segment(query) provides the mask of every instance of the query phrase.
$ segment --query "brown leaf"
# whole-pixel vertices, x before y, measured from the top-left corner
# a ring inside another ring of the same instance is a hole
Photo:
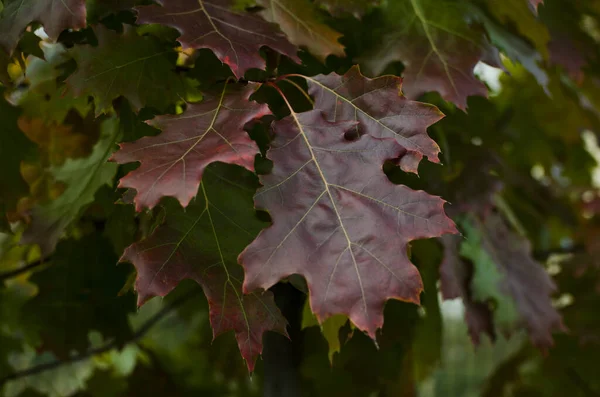
[[[269,288],[283,278],[293,274],[305,276],[310,292],[310,306],[320,322],[335,314],[346,314],[356,326],[374,338],[376,330],[383,325],[383,307],[388,298],[417,303],[423,287],[420,275],[407,256],[407,243],[413,240],[438,236],[456,231],[454,224],[444,213],[444,200],[421,191],[414,191],[404,186],[391,184],[381,168],[387,159],[402,159],[409,151],[390,138],[380,139],[365,135],[353,141],[346,140],[345,133],[357,126],[355,121],[328,122],[318,109],[303,113],[294,113],[274,124],[275,137],[267,156],[275,163],[272,173],[260,177],[263,186],[255,196],[256,207],[270,211],[274,224],[263,231],[240,255],[239,260],[246,270],[244,291]]]
[[[165,221],[149,238],[133,244],[126,249],[120,261],[132,262],[137,270],[136,289],[138,293],[138,306],[155,296],[165,296],[183,279],[193,279],[201,285],[207,297],[210,308],[210,319],[215,337],[229,330],[234,330],[242,356],[246,359],[250,371],[253,370],[255,360],[262,350],[262,336],[265,331],[270,330],[286,335],[286,321],[275,304],[271,292],[242,295],[243,270],[237,263],[237,255],[253,239],[263,226],[253,211],[251,197],[257,186],[256,177],[239,167],[221,164],[214,164],[206,169],[198,195],[185,210],[171,199],[164,207],[166,214]]]
[[[273,25],[266,22],[260,18],[248,13],[237,12],[231,9],[234,1],[230,0],[161,0],[159,5],[137,7],[139,24],[158,23],[176,28],[181,34],[179,40],[184,48],[210,48],[220,60],[229,66],[237,78],[242,78],[247,70],[252,68],[265,69],[265,61],[260,55],[259,50],[262,46],[267,46],[289,57],[296,62],[301,62],[296,54],[297,48],[288,42],[285,36]]]
[[[119,150],[110,159],[121,164],[140,161],[141,166],[120,179],[119,187],[137,189],[135,200],[137,210],[154,207],[164,196],[176,197],[184,208],[196,194],[205,168],[209,164],[217,161],[240,165],[252,171],[254,170],[254,157],[259,151],[257,146],[244,130],[244,126],[250,121],[270,113],[267,106],[248,100],[258,85],[251,83],[243,87],[232,84],[225,84],[220,95],[214,97],[206,96],[200,104],[188,104],[187,111],[180,115],[159,116],[148,123],[163,130],[160,135],[144,137],[132,143],[122,143]]]
[[[419,162],[424,154],[432,162],[438,162],[439,146],[427,134],[428,127],[443,118],[443,114],[434,106],[409,100],[402,95],[402,79],[394,76],[384,76],[374,79],[367,78],[361,74],[358,66],[353,66],[343,77],[334,73],[308,78],[309,92],[315,99],[315,108],[323,111],[329,121],[354,120],[359,122],[356,127],[358,134],[368,134],[377,138],[395,138],[399,144],[410,150],[401,165],[404,170],[416,173]],[[416,155],[411,159],[409,155]]]
[[[16,47],[22,34],[28,25],[33,22],[40,22],[43,26],[46,33],[52,40],[56,40],[61,32],[66,29],[78,29],[86,27],[86,15],[85,0],[9,0],[4,3],[4,8],[0,16],[0,47],[10,54]]]

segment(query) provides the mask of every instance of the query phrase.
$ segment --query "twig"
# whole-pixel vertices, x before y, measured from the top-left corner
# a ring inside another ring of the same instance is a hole
[[[31,263],[23,267],[2,273],[0,273],[0,283],[8,279],[16,277],[40,266],[47,263],[51,258],[46,258],[43,260],[41,259]]]
[[[198,293],[202,290],[197,288],[174,301],[162,309],[148,320],[127,340],[121,343],[117,341],[111,341],[100,347],[92,349],[80,354],[71,357],[65,360],[58,360],[48,363],[37,365],[30,368],[12,373],[0,379],[0,388],[9,381],[37,374],[66,365],[85,360],[91,357],[102,354],[114,349],[121,349],[125,346],[132,343],[136,343],[158,322],[173,310]]]

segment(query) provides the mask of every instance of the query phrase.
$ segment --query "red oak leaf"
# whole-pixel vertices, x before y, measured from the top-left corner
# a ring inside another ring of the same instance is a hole
[[[286,321],[275,304],[271,292],[242,295],[243,269],[237,263],[237,255],[256,235],[264,225],[255,215],[252,205],[252,195],[257,186],[256,177],[239,167],[220,163],[208,167],[202,181],[199,194],[185,210],[172,199],[165,204],[166,221],[148,238],[133,244],[126,249],[120,261],[132,262],[137,270],[136,289],[138,293],[138,306],[155,296],[164,296],[176,287],[179,282],[185,279],[193,279],[201,285],[208,300],[210,308],[210,318],[214,337],[230,330],[234,331],[242,355],[247,362],[249,370],[253,370],[256,357],[262,352],[262,336],[265,331],[274,330],[286,336]]]
[[[244,126],[249,122],[270,113],[266,105],[247,100],[257,87],[251,83],[243,87],[227,83],[218,97],[205,97],[204,101],[198,104],[189,104],[187,111],[180,115],[159,116],[148,122],[162,130],[162,134],[142,138],[132,143],[122,143],[119,150],[110,159],[121,164],[133,162],[140,162],[142,166],[120,179],[119,187],[137,189],[137,194],[134,200],[138,211],[145,207],[153,208],[163,196],[173,196],[185,207],[196,194],[204,170],[208,164],[218,161],[242,166],[249,170],[254,171],[254,157],[260,151],[244,130]]]
[[[415,99],[427,92],[437,91],[445,100],[452,102],[459,108],[465,110],[467,106],[467,96],[487,96],[487,86],[476,78],[473,71],[478,62],[482,61],[497,67],[501,66],[498,50],[489,43],[484,33],[470,26],[466,21],[469,12],[466,6],[452,2],[442,2],[435,0],[390,1],[385,9],[390,31],[376,50],[364,63],[373,74],[381,74],[390,62],[401,61],[405,67],[403,74],[404,80],[404,91],[408,98]]]
[[[9,0],[4,3],[4,8],[0,16],[0,47],[10,54],[15,48],[21,35],[29,24],[35,21],[40,22],[43,26],[46,33],[52,40],[56,40],[61,32],[66,29],[79,29],[86,26],[86,13],[85,0]]]
[[[161,0],[159,5],[154,5],[138,7],[138,24],[158,23],[176,28],[181,34],[179,40],[184,48],[210,48],[220,60],[229,66],[237,78],[241,78],[247,70],[252,68],[265,69],[265,61],[260,55],[259,50],[262,46],[267,46],[289,57],[296,62],[301,62],[296,54],[297,48],[288,41],[285,36],[275,25],[249,13],[237,12],[231,9],[234,1],[230,0]]]
[[[395,138],[401,145],[410,150],[408,154],[415,154],[413,161],[406,160],[402,165],[405,171],[416,172],[418,164],[424,154],[431,161],[438,163],[439,146],[427,134],[427,128],[445,116],[434,106],[409,100],[401,94],[402,79],[394,76],[385,76],[374,79],[367,78],[361,74],[358,66],[354,66],[343,76],[332,73],[328,75],[320,75],[313,78],[306,77],[309,87],[309,92],[315,99],[315,108],[323,111],[329,121],[346,120],[355,120],[359,122],[356,127],[359,134],[367,134],[379,138]]]
[[[389,159],[402,159],[409,151],[390,138],[382,139],[364,135],[352,141],[345,139],[345,133],[357,126],[353,121],[329,122],[319,110],[292,115],[274,123],[275,137],[267,156],[275,163],[272,173],[260,177],[263,186],[255,196],[256,207],[270,211],[274,224],[263,231],[240,255],[239,260],[246,270],[244,292],[259,288],[266,289],[292,273],[305,276],[310,292],[310,306],[320,322],[334,314],[346,314],[356,326],[374,338],[376,330],[382,326],[384,304],[389,298],[418,303],[423,286],[419,272],[407,257],[407,244],[412,240],[456,232],[455,224],[444,214],[444,201],[423,191],[414,191],[405,186],[391,184],[382,169],[384,162]]]

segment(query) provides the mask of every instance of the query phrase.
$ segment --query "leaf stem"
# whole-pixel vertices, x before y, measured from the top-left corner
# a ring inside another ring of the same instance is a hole
[[[314,102],[313,100],[305,90],[297,83],[285,77],[284,78],[277,80],[279,81],[283,81],[288,83],[291,84],[298,89],[314,108]]]

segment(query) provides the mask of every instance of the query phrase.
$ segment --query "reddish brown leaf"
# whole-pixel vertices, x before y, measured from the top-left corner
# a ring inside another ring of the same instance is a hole
[[[566,34],[558,32],[553,32],[551,41],[548,44],[548,50],[550,54],[550,61],[552,64],[561,66],[575,82],[581,83],[584,78],[584,68],[588,65],[588,61],[586,58],[586,53],[590,53],[581,48],[581,43],[574,41]]]
[[[474,219],[467,237],[473,245],[467,253],[463,243],[462,255],[467,255],[474,262],[476,269],[483,262],[490,264],[496,269],[483,266],[479,268],[481,280],[495,285],[476,285],[475,278],[471,286],[471,290],[479,289],[489,291],[496,288],[505,298],[497,299],[498,311],[500,306],[505,304],[504,319],[495,318],[497,325],[506,333],[510,333],[514,328],[521,327],[525,328],[534,344],[543,349],[553,346],[552,332],[565,330],[561,317],[552,304],[551,296],[556,290],[555,285],[545,269],[532,258],[530,246],[528,241],[510,230],[506,223],[499,215],[493,213],[480,220]],[[511,318],[513,314],[505,315],[512,311],[509,307],[514,305],[516,309],[515,320]],[[504,320],[504,324],[497,322]]]
[[[141,166],[121,179],[118,187],[138,190],[135,200],[137,210],[154,207],[163,196],[173,196],[185,207],[196,194],[204,170],[207,165],[217,161],[240,165],[252,171],[254,170],[254,157],[260,151],[244,130],[245,123],[269,114],[268,106],[247,100],[257,87],[251,83],[244,87],[227,83],[218,97],[206,97],[200,104],[189,104],[187,111],[180,115],[159,116],[148,123],[163,130],[162,134],[142,138],[132,143],[122,143],[119,150],[110,159],[121,164],[140,161]]]
[[[176,287],[179,282],[185,279],[193,279],[201,285],[208,300],[210,308],[210,318],[214,337],[230,330],[234,331],[242,355],[246,360],[251,372],[256,358],[262,352],[262,336],[265,331],[272,330],[286,335],[286,322],[274,302],[272,292],[243,295],[241,290],[243,270],[237,263],[237,255],[256,235],[264,225],[255,215],[252,205],[252,195],[257,186],[256,177],[241,168],[220,163],[212,165],[206,169],[198,195],[185,210],[172,199],[164,207],[166,220],[149,238],[133,244],[126,249],[120,261],[132,262],[137,270],[136,289],[138,293],[138,306],[155,296],[164,296]]]
[[[479,345],[481,333],[489,336],[491,340],[495,340],[496,335],[493,318],[493,313],[487,304],[483,302],[474,301],[472,295],[470,286],[473,276],[473,266],[459,258],[459,246],[463,237],[451,235],[446,235],[441,238],[444,250],[444,257],[440,267],[440,290],[444,299],[450,299],[461,298],[465,309],[465,318],[467,325],[469,334],[474,344]]]
[[[443,115],[435,106],[409,100],[402,95],[402,79],[394,76],[385,76],[374,79],[364,78],[357,65],[342,76],[332,73],[328,75],[320,75],[313,78],[306,78],[309,86],[309,92],[315,99],[315,108],[323,111],[329,121],[346,120],[355,120],[359,122],[356,127],[359,134],[367,134],[379,138],[395,138],[401,145],[410,150],[407,154],[416,154],[413,159],[406,158],[402,165],[405,171],[416,172],[418,164],[423,155],[427,156],[430,161],[438,162],[439,147],[427,134],[427,127],[442,119]]]
[[[408,98],[414,99],[427,92],[436,91],[446,100],[452,102],[461,109],[466,109],[468,96],[487,96],[487,87],[474,76],[473,69],[480,60],[495,66],[501,65],[497,49],[491,46],[483,33],[472,28],[465,22],[468,13],[464,6],[453,2],[440,2],[436,0],[410,0],[404,1],[389,2],[386,11],[390,32],[371,56],[363,63],[375,74],[381,74],[389,63],[400,60],[404,65],[404,91]]]
[[[329,122],[318,109],[304,113],[294,113],[274,124],[275,138],[267,155],[275,163],[272,173],[261,177],[262,186],[255,197],[256,207],[270,211],[274,225],[262,231],[255,241],[238,258],[247,271],[243,291],[252,291],[258,288],[266,289],[288,275],[299,274],[305,277],[310,291],[310,306],[320,322],[334,314],[346,314],[356,326],[374,338],[376,330],[383,325],[383,307],[388,298],[418,303],[422,285],[421,277],[407,255],[407,243],[415,239],[433,237],[456,231],[454,224],[444,213],[444,201],[423,191],[414,191],[405,186],[391,184],[381,168],[387,159],[402,159],[409,151],[392,139],[380,139],[365,135],[353,141],[345,140],[345,133],[356,127],[356,121]]]
[[[275,26],[254,15],[237,12],[231,9],[234,1],[230,0],[161,0],[161,5],[154,5],[138,7],[138,23],[142,24],[151,23],[158,23],[176,28],[181,34],[179,40],[184,48],[210,48],[220,60],[229,66],[237,78],[241,78],[247,70],[252,68],[265,69],[265,61],[260,55],[259,50],[262,46],[267,46],[289,57],[296,62],[301,62],[296,54],[297,50]]]
[[[11,53],[15,48],[21,35],[29,24],[35,21],[40,22],[43,26],[46,33],[52,40],[56,40],[61,32],[66,29],[79,29],[86,26],[86,15],[85,0],[9,0],[4,3],[4,8],[0,16],[0,47],[4,49],[7,53]]]

